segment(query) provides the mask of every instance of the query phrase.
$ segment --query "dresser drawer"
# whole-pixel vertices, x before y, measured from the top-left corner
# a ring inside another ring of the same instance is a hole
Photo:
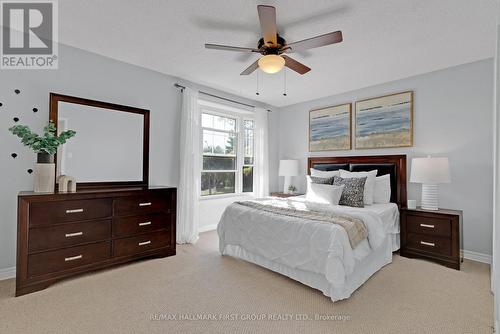
[[[451,242],[450,238],[438,237],[429,235],[412,233],[407,233],[407,242],[406,244],[408,249],[413,249],[449,256],[451,256]]]
[[[29,234],[29,252],[40,251],[57,248],[64,247],[74,246],[79,244],[106,240],[111,237],[111,220],[104,220],[100,221],[96,221],[75,223],[53,226],[41,227],[30,229]]]
[[[166,231],[159,232],[141,235],[122,239],[118,239],[113,241],[113,257],[123,256],[137,254],[150,250],[158,248],[166,247],[170,245],[170,232]]]
[[[60,201],[48,202],[40,202],[32,203],[30,207],[30,226],[34,226],[49,225],[54,223],[69,222],[85,220],[111,217],[112,213],[112,199],[105,198],[103,199],[93,199]]]
[[[124,197],[118,198],[114,200],[114,215],[121,215],[142,214],[162,211],[167,210],[169,202],[167,198],[159,196],[140,196]]]
[[[170,214],[160,213],[145,215],[136,216],[122,217],[113,219],[113,236],[118,237],[131,236],[139,234],[146,233],[163,229],[168,229],[170,225]]]
[[[56,272],[81,266],[98,262],[104,260],[109,259],[111,255],[111,242],[101,242],[99,243],[81,246],[72,247],[59,250],[29,255],[28,260],[28,276],[36,276]]]
[[[407,215],[406,220],[407,228],[408,232],[413,233],[423,234],[436,236],[449,237],[451,236],[451,221],[445,218],[429,217],[415,216],[411,215]]]

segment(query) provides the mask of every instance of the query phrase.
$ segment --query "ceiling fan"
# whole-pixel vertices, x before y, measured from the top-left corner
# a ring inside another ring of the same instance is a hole
[[[310,68],[285,54],[296,52],[342,42],[342,31],[337,31],[291,43],[287,43],[285,39],[278,34],[276,22],[276,7],[265,5],[258,5],[257,8],[263,37],[258,42],[257,48],[239,47],[214,44],[205,44],[205,48],[210,49],[243,52],[259,53],[263,56],[253,63],[239,75],[248,75],[252,73],[259,67],[266,73],[277,73],[285,66],[303,75],[311,70]]]

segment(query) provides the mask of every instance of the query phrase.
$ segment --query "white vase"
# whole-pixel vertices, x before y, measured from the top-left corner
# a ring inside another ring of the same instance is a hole
[[[53,155],[49,156],[45,154],[39,153],[38,156],[37,162],[34,169],[34,192],[54,192],[55,182],[55,164],[53,159]]]

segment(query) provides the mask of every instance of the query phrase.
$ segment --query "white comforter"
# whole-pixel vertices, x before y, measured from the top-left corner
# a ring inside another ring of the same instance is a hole
[[[382,221],[380,214],[367,208],[356,208],[341,206],[333,206],[309,203],[300,198],[290,199],[267,198],[258,200],[266,204],[282,206],[291,206],[297,209],[310,210],[322,210],[355,217],[362,219],[368,230],[368,240],[359,244],[353,251],[351,247],[345,230],[339,225],[279,215],[254,209],[235,203],[227,207],[218,225],[219,243],[220,251],[223,255],[227,245],[236,245],[250,252],[275,262],[294,268],[321,274],[334,286],[343,286],[345,278],[353,272],[356,259],[360,260],[383,243],[387,234],[396,232],[397,227]]]

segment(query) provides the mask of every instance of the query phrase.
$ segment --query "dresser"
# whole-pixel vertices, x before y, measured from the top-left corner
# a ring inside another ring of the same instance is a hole
[[[18,197],[18,218],[16,296],[43,289],[64,278],[144,258],[173,256],[176,252],[176,189],[165,187],[129,187],[88,190],[80,190],[75,193],[59,193],[43,194],[28,192],[20,193]]]
[[[400,255],[407,257],[414,257],[426,259],[442,264],[448,267],[460,270],[461,259],[460,250],[462,246],[461,228],[462,224],[462,211],[442,209],[435,211],[424,210],[419,208],[415,209],[401,208],[401,242]]]

